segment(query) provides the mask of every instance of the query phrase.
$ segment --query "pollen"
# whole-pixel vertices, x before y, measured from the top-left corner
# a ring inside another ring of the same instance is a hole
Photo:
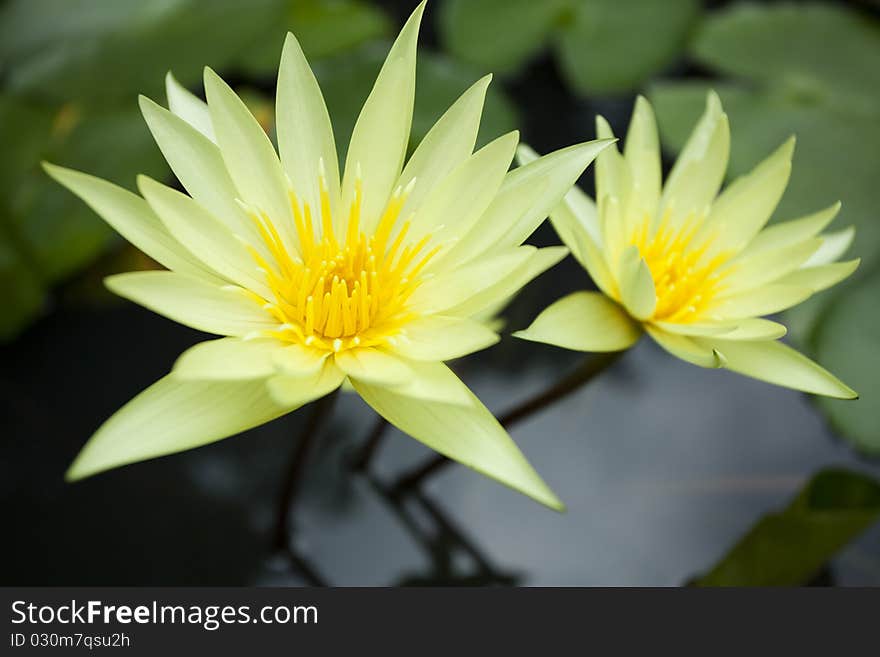
[[[702,221],[696,216],[678,226],[673,225],[667,212],[657,226],[653,226],[650,217],[646,218],[636,230],[630,243],[637,246],[651,273],[654,282],[657,304],[652,319],[665,322],[690,323],[704,319],[714,300],[724,288],[724,279],[730,270],[726,265],[729,255],[712,248],[714,243],[713,235],[701,234]]]
[[[264,213],[251,212],[252,217],[270,257],[265,259],[256,248],[249,247],[249,252],[265,275],[274,298],[265,303],[264,308],[278,320],[280,329],[271,333],[274,338],[336,353],[351,348],[381,345],[394,340],[415,316],[406,303],[422,280],[425,267],[441,247],[428,248],[432,236],[427,235],[416,241],[408,240],[411,222],[399,220],[406,197],[405,190],[398,189],[391,197],[374,232],[367,236],[361,229],[362,184],[357,180],[355,194],[341,235],[335,234],[326,183],[320,176],[320,206],[316,216],[309,205],[301,202],[294,191],[289,192],[299,252],[290,253],[272,222]]]

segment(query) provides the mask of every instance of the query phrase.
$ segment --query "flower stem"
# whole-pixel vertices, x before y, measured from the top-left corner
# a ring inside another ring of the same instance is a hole
[[[599,374],[609,368],[624,352],[620,351],[597,354],[587,358],[578,368],[543,391],[510,410],[499,418],[500,425],[508,429],[518,422],[571,394],[594,379]],[[407,473],[400,476],[390,489],[399,495],[418,486],[427,478],[456,461],[438,453]]]
[[[379,416],[363,446],[355,455],[350,464],[350,469],[354,472],[365,472],[378,449],[389,426],[388,422],[383,417]]]
[[[278,505],[278,513],[276,522],[275,543],[277,549],[290,552],[290,537],[293,529],[291,517],[296,505],[302,485],[306,465],[312,448],[326,419],[330,416],[338,391],[337,390],[313,402],[311,412],[301,432],[287,469],[287,474],[282,487]]]

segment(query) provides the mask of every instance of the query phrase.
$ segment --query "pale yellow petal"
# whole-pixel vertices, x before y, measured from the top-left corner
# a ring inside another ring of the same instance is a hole
[[[696,338],[667,332],[655,326],[647,324],[644,329],[662,348],[672,355],[685,361],[706,368],[718,368],[723,366],[722,356],[710,347],[698,342]]]
[[[855,228],[851,226],[845,229],[821,235],[822,244],[803,265],[805,267],[813,267],[832,263],[842,256],[849,248],[854,240],[855,232]]]
[[[487,288],[512,275],[528,260],[535,251],[535,247],[520,247],[500,254],[478,260],[466,265],[442,272],[427,280],[414,292],[410,300],[410,305],[414,310],[423,314],[435,314],[460,305]]]
[[[231,231],[246,238],[255,245],[259,243],[259,236],[253,222],[235,201],[237,193],[224,163],[218,146],[182,119],[142,95],[139,100],[143,116],[156,142],[174,173],[187,192]]]
[[[118,186],[96,177],[76,171],[45,163],[44,168],[48,174],[83,200],[110,225],[132,244],[168,269],[220,284],[221,280],[195,257],[171,235],[144,199]]]
[[[193,448],[228,437],[269,421],[294,409],[297,405],[278,404],[268,395],[265,381],[182,381],[170,375],[161,379],[126,404],[101,426],[79,454],[66,474],[67,480],[76,480],[122,465]]]
[[[281,373],[296,377],[311,375],[321,370],[329,354],[325,351],[316,349],[296,343],[290,343],[275,351],[272,356],[274,365]]]
[[[719,298],[712,303],[708,312],[714,317],[721,319],[737,319],[751,317],[758,317],[779,312],[804,301],[812,294],[812,290],[806,287],[773,283],[761,287]]]
[[[271,317],[249,293],[234,286],[221,287],[186,275],[172,272],[147,271],[121,274],[108,277],[105,281],[107,287],[117,294],[184,325],[213,334],[233,336],[243,336],[259,331],[278,329],[278,322]]]
[[[583,291],[573,293],[553,303],[541,313],[527,329],[513,333],[514,337],[554,345],[573,350],[589,352],[606,352],[626,349],[633,345],[643,333],[638,323],[634,322],[620,306],[600,293]]]
[[[355,388],[368,404],[395,426],[440,453],[531,497],[541,503],[560,511],[564,506],[537,474],[492,414],[474,397],[470,406],[416,400],[387,388],[353,381]]]
[[[413,372],[412,378],[404,384],[396,385],[391,388],[394,393],[413,398],[413,403],[420,403],[416,400],[468,406],[473,406],[473,398],[468,389],[452,371],[449,367],[440,362],[416,361],[409,361],[409,365]]]
[[[494,140],[468,158],[458,166],[429,193],[411,220],[411,233],[415,239],[432,234],[434,243],[455,239],[465,234],[491,203],[502,183],[511,163],[518,140],[518,132],[514,131]]]
[[[457,358],[493,345],[499,340],[499,336],[480,322],[460,317],[431,315],[413,321],[406,325],[404,333],[396,338],[391,351],[406,358],[421,361],[443,361]]]
[[[273,339],[265,339],[243,340],[239,338],[221,338],[200,343],[186,350],[177,360],[172,371],[174,377],[181,380],[241,380],[265,378],[275,373],[273,354],[283,347],[283,343]]]
[[[527,283],[557,263],[569,253],[565,247],[550,247],[539,249],[532,247],[519,247],[527,253],[527,258],[520,264],[512,269],[508,275],[503,276],[493,284],[480,290],[454,307],[448,309],[448,313],[468,317],[474,317],[494,305],[499,309],[508,301]]]
[[[752,255],[768,250],[773,250],[789,246],[809,239],[820,233],[836,217],[842,205],[838,202],[831,206],[813,214],[790,221],[776,223],[766,227],[749,243],[743,255]]]
[[[169,108],[172,113],[179,117],[212,142],[216,142],[215,136],[207,104],[180,84],[170,71],[166,74],[166,92]]]
[[[413,370],[405,361],[387,352],[376,348],[368,347],[345,350],[334,355],[336,365],[355,382],[355,380],[388,385],[399,385],[410,381],[413,376]]]
[[[661,196],[661,207],[658,217],[663,217],[667,211],[673,224],[680,224],[692,217],[704,217],[723,182],[728,162],[730,138],[728,119],[722,108],[720,100],[715,92],[709,92],[705,110],[677,159],[668,177]]]
[[[712,339],[701,339],[702,343],[721,352],[725,360],[724,367],[744,375],[782,386],[816,394],[845,399],[857,398],[857,393],[820,366],[801,354],[780,342],[774,341],[731,341]]]
[[[488,74],[476,82],[453,103],[422,140],[408,161],[398,181],[398,186],[403,189],[410,188],[402,213],[404,217],[419,207],[429,192],[450,173],[470,156],[475,145],[487,89],[492,77]]]
[[[321,205],[319,172],[323,171],[332,217],[340,217],[340,188],[338,160],[331,122],[320,88],[295,36],[288,32],[283,48],[276,94],[276,130],[281,163],[291,182],[299,201],[308,205],[313,217],[319,217]],[[336,225],[337,234],[342,235],[341,226]]]
[[[272,298],[272,293],[256,263],[241,242],[237,239],[216,219],[190,197],[144,176],[138,176],[138,185],[141,193],[172,235],[194,255],[213,271],[228,280],[260,294],[264,298]]]
[[[319,370],[300,376],[281,374],[272,377],[267,380],[267,385],[270,397],[280,404],[287,405],[299,406],[322,397],[332,392],[341,386],[346,375],[331,359],[327,359]]]
[[[355,197],[357,176],[361,176],[363,184],[363,200],[361,214],[366,232],[372,233],[400,175],[409,139],[413,108],[415,85],[416,50],[419,28],[424,8],[423,2],[414,11],[404,26],[388,55],[371,92],[362,109],[355,125],[347,153],[342,188],[343,208],[349,208]]]
[[[747,290],[772,282],[801,267],[822,244],[822,240],[818,238],[812,238],[773,250],[765,250],[753,255],[736,259],[731,262],[726,272],[722,271],[724,289],[726,294]]]
[[[212,120],[223,159],[242,201],[258,211],[266,214],[276,228],[289,252],[296,253],[298,245],[294,229],[293,215],[286,180],[276,152],[267,134],[242,101],[228,85],[210,68],[206,68],[204,78],[207,97]]]
[[[857,258],[849,261],[835,262],[831,264],[799,268],[776,281],[781,284],[810,288],[814,293],[828,288],[849,277],[857,268],[861,260]]]
[[[661,160],[656,121],[650,103],[640,94],[636,100],[625,141],[624,155],[632,178],[632,189],[631,202],[633,206],[629,211],[640,216],[646,214],[652,216],[656,212],[660,197],[662,181],[661,176]]]
[[[795,142],[794,138],[790,138],[770,156],[760,163],[749,173],[739,178],[729,185],[713,204],[708,218],[703,228],[704,234],[713,236],[719,249],[736,252],[744,248],[766,224],[776,207],[787,185],[791,170],[791,161]]]
[[[651,272],[636,246],[630,246],[623,252],[618,265],[618,280],[622,302],[631,315],[637,319],[643,320],[649,318],[654,312],[657,302],[657,297]]]

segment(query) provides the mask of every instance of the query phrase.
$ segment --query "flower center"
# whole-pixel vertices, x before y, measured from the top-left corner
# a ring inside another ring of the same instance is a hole
[[[712,255],[713,238],[696,236],[703,222],[698,218],[686,222],[680,226],[671,225],[668,213],[653,232],[650,219],[645,219],[630,243],[637,246],[651,272],[657,297],[657,304],[652,319],[670,322],[687,323],[699,321],[713,300],[723,288],[723,279],[726,272],[722,268],[729,256],[723,252]]]
[[[264,306],[281,324],[280,330],[272,332],[273,337],[335,352],[351,348],[393,343],[395,337],[414,316],[407,308],[407,301],[421,281],[419,275],[440,247],[423,253],[431,238],[429,234],[414,244],[405,245],[411,222],[406,221],[395,231],[406,194],[398,189],[390,200],[373,234],[368,236],[359,228],[362,194],[360,180],[356,185],[356,197],[351,206],[342,241],[338,240],[333,228],[328,194],[322,177],[321,187],[320,230],[316,233],[309,204],[300,203],[294,192],[289,192],[300,253],[290,253],[284,245],[276,229],[265,214],[251,214],[273,261],[271,265],[252,247],[250,253],[265,272],[274,300]]]

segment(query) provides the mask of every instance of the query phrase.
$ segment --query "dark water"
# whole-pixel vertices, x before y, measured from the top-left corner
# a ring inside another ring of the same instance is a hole
[[[644,341],[594,384],[517,427],[512,433],[534,465],[569,507],[565,514],[554,513],[463,467],[452,467],[431,481],[425,492],[458,531],[433,542],[436,523],[414,499],[404,504],[403,515],[365,478],[347,473],[344,459],[372,427],[373,414],[354,394],[343,394],[310,464],[296,523],[296,548],[327,583],[376,586],[393,583],[518,583],[534,585],[678,585],[707,567],[763,513],[783,505],[808,475],[826,465],[850,465],[880,474],[879,468],[859,463],[846,446],[835,441],[804,396],[723,372],[704,370],[676,361]],[[63,484],[62,473],[90,432],[124,401],[165,372],[178,352],[199,338],[196,333],[129,305],[111,309],[57,313],[2,352],[2,463],[0,469],[4,514],[2,581],[7,584],[295,584],[307,581],[282,558],[273,557],[272,538],[279,485],[305,410],[240,436],[190,452],[123,468],[74,485]],[[461,365],[462,374],[491,409],[503,410],[542,388],[573,362],[562,350],[506,339],[501,345]],[[841,553],[832,566],[839,584],[880,584],[880,530],[874,529]],[[387,481],[430,454],[418,443],[394,431],[389,435],[373,465],[377,480]],[[526,297],[545,291],[550,282],[527,290]]]

